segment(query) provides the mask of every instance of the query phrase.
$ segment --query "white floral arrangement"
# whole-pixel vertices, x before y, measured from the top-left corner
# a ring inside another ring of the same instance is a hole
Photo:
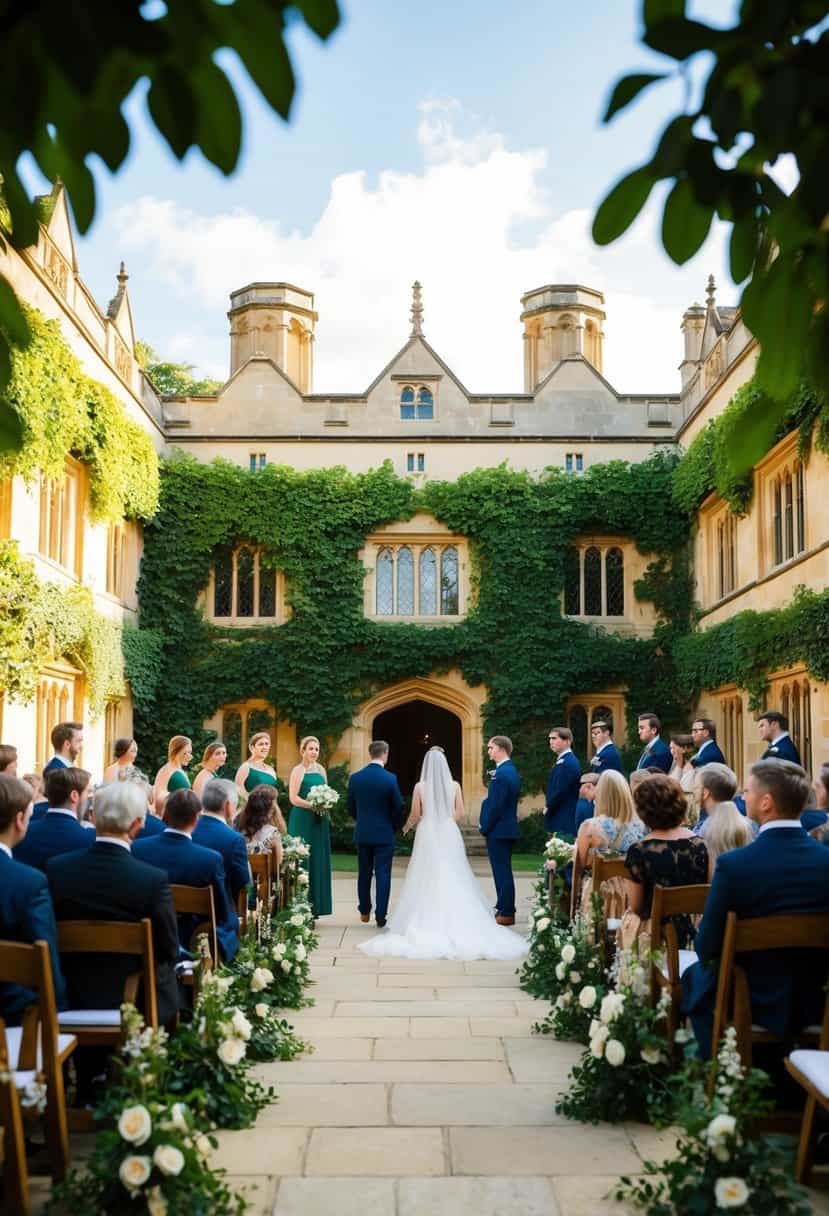
[[[337,791],[327,784],[317,784],[308,792],[307,800],[315,814],[322,815],[329,814],[339,801],[339,795]]]
[[[286,834],[282,838],[283,860],[286,862],[298,859],[307,859],[310,855],[310,847],[302,838],[291,836]]]
[[[562,868],[573,861],[575,850],[575,845],[563,840],[554,834],[550,837],[544,849],[545,868],[553,870]]]

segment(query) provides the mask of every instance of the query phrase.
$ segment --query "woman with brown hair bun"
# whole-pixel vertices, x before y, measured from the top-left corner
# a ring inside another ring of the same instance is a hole
[[[282,848],[280,831],[285,832],[285,825],[278,807],[276,786],[261,785],[254,788],[249,795],[245,806],[237,820],[237,829],[245,838],[248,854],[261,854],[270,852],[274,860],[274,873],[278,876],[282,861]]]
[[[227,750],[225,745],[222,741],[217,739],[208,744],[203,753],[200,769],[193,783],[193,790],[201,798],[205,785],[217,775],[219,769],[227,762]]]
[[[138,750],[138,746],[134,738],[118,738],[113,746],[114,761],[105,770],[103,774],[103,783],[105,784],[119,779],[121,769],[130,766],[134,766]]]

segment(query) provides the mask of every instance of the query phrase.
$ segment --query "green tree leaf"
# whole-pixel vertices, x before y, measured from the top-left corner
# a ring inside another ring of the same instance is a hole
[[[647,167],[641,167],[620,180],[612,189],[601,204],[594,219],[592,230],[593,239],[600,245],[609,244],[623,234],[635,219],[646,203],[655,181]]]
[[[229,174],[235,169],[241,148],[242,128],[242,117],[234,91],[224,72],[216,64],[210,63],[194,78],[199,114],[198,142],[204,155],[224,174]]]
[[[729,262],[731,275],[735,283],[740,283],[750,275],[753,268],[759,245],[759,238],[757,222],[753,214],[747,214],[733,225],[729,247]]]
[[[643,73],[629,75],[620,79],[615,85],[605,113],[602,120],[605,123],[609,122],[617,112],[626,107],[632,101],[646,88],[657,81],[666,79],[666,73]]]
[[[796,256],[781,252],[761,275],[756,273],[744,291],[741,303],[746,323],[758,339],[761,349],[758,365],[758,375],[772,396],[782,400],[798,387],[801,361],[790,356],[792,351],[802,352],[807,345],[813,306],[800,259]]]
[[[713,216],[712,209],[697,202],[692,188],[687,178],[677,182],[665,203],[662,226],[662,240],[664,248],[673,261],[681,265],[690,259],[699,249],[707,237]]]

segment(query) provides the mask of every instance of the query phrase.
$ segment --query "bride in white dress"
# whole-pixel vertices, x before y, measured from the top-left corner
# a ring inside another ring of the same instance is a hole
[[[482,889],[470,867],[457,821],[464,814],[460,787],[453,779],[442,748],[432,747],[425,755],[420,780],[414,788],[411,811],[404,832],[417,825],[417,833],[400,898],[385,931],[358,947],[368,955],[424,959],[518,959],[527,953],[527,942],[511,929],[497,925]]]

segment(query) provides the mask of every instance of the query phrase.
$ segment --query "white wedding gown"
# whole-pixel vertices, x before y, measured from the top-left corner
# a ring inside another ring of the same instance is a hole
[[[422,816],[418,825],[414,845],[400,897],[384,931],[358,947],[368,955],[424,959],[474,960],[478,959],[515,960],[527,954],[527,941],[511,929],[498,925],[468,861],[460,832],[453,816],[455,788],[445,757],[440,749],[431,749],[425,757],[421,779]]]

